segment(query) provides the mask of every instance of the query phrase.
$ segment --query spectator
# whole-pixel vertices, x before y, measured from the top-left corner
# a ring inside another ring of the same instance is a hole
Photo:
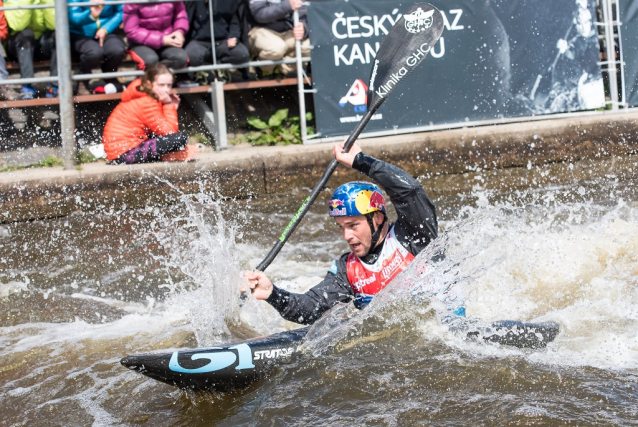
[[[168,2],[143,5],[139,4],[129,4],[124,6],[124,30],[128,39],[132,57],[138,64],[138,68],[143,70],[159,62],[171,68],[176,69],[184,68],[188,62],[188,55],[182,47],[189,28],[188,18],[183,2]]]
[[[17,95],[9,85],[0,85],[0,99],[9,100],[13,100],[17,99]],[[8,26],[4,15],[4,11],[0,11],[0,44],[7,39],[8,35]],[[0,80],[5,80],[8,78],[8,74],[4,55],[0,51]],[[0,7],[3,7],[3,2],[4,1],[0,0]]]
[[[196,146],[187,145],[187,136],[178,130],[178,121],[177,110],[180,100],[178,95],[170,93],[173,82],[173,75],[164,64],[158,63],[147,69],[145,75],[129,84],[123,93],[121,101],[109,117],[105,126],[103,136],[104,149],[109,161],[129,164],[156,161],[186,161],[194,159],[200,151]]]
[[[126,47],[122,38],[114,33],[121,24],[123,15],[122,6],[106,5],[88,7],[76,6],[69,8],[69,19],[71,48],[72,54],[80,58],[80,73],[85,74],[90,74],[92,70],[101,67],[103,72],[115,72],[126,55]],[[85,82],[79,81],[77,89],[77,93],[82,96],[90,93]],[[107,79],[105,83],[114,85],[117,90],[121,88],[116,79]],[[73,3],[80,2],[103,3],[103,0],[68,0]]]
[[[251,29],[248,34],[251,53],[259,60],[278,60],[295,57],[295,40],[302,40],[302,56],[310,56],[310,51],[307,26],[306,8],[302,4],[302,0],[250,0],[249,6],[252,16]],[[284,75],[289,75],[296,70],[295,64],[282,64],[279,68],[279,72]],[[263,66],[261,72],[263,77],[268,77],[275,72],[275,66]],[[295,9],[299,11],[300,22],[295,26],[293,22],[293,13]]]
[[[236,64],[248,62],[251,57],[247,47],[241,42],[242,34],[241,22],[238,14],[239,0],[213,0],[213,17],[215,48],[215,54],[217,62]],[[190,60],[190,65],[194,67],[213,62],[212,56],[211,33],[209,7],[208,0],[204,1],[186,2],[186,8],[190,25],[190,30],[187,38],[189,41],[185,48]],[[248,68],[243,68],[241,72],[245,80],[249,79]]]
[[[5,15],[9,30],[9,38],[7,42],[7,53],[19,61],[21,78],[34,78],[34,59],[50,59],[50,76],[57,76],[57,69],[54,32],[55,28],[55,13],[53,7],[44,9],[30,9],[6,10]],[[3,3],[7,6],[27,6],[39,4],[53,4],[53,0],[8,0]],[[33,99],[35,95],[35,90],[32,84],[26,84],[22,86],[20,99]],[[47,84],[47,97],[57,97],[57,85]]]

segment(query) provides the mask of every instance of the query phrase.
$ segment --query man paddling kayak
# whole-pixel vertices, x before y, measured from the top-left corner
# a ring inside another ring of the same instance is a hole
[[[266,300],[287,320],[303,324],[312,324],[337,303],[353,301],[358,308],[363,308],[436,237],[438,228],[435,207],[418,181],[398,167],[364,154],[356,142],[348,153],[342,153],[344,144],[335,144],[334,155],[339,163],[362,172],[381,186],[389,196],[397,212],[398,220],[392,224],[388,224],[385,199],[378,186],[372,183],[359,181],[345,184],[335,190],[329,203],[329,213],[335,220],[352,251],[343,255],[335,261],[323,280],[304,294],[292,293],[274,286],[265,273],[258,271],[244,272],[244,280],[257,299]]]

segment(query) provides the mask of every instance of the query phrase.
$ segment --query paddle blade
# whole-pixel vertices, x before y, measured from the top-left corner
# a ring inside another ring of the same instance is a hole
[[[375,58],[370,80],[368,92],[368,110],[375,111],[402,80],[420,64],[441,36],[444,26],[443,18],[438,9],[428,3],[420,3],[413,6],[396,22],[382,42]]]

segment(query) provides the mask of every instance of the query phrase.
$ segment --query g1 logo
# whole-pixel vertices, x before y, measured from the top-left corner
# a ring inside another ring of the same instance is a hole
[[[238,365],[234,368],[237,370],[256,368],[252,361],[252,353],[250,347],[246,344],[240,344],[228,348],[228,350],[236,350],[237,354],[232,351],[226,351],[199,353],[192,355],[191,360],[207,359],[211,362],[201,367],[192,369],[182,367],[179,363],[178,358],[179,352],[174,352],[171,357],[169,364],[169,369],[175,372],[195,374],[200,373],[205,373],[217,371],[228,367],[232,365],[239,359]],[[211,350],[225,350],[222,348],[211,348]]]

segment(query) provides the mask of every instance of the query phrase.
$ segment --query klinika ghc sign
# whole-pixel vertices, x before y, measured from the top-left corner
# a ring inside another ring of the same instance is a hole
[[[432,50],[432,46],[426,41],[414,49],[413,53],[403,60],[403,65],[394,72],[387,76],[386,80],[377,87],[375,85],[379,63],[378,59],[374,59],[374,65],[370,79],[370,87],[368,88],[362,79],[356,79],[348,92],[339,101],[339,106],[344,107],[348,104],[352,105],[355,113],[365,113],[368,101],[368,90],[380,98],[385,98],[401,80],[411,72]],[[419,8],[413,12],[404,16],[403,25],[408,33],[417,34],[432,27],[434,10],[424,11]],[[379,19],[375,16],[365,16],[360,19],[360,26],[365,27],[366,20],[372,20],[378,32],[388,32],[383,23],[386,18],[392,22],[392,15],[384,15]],[[352,24],[352,19],[343,20],[348,29],[348,33],[352,35],[352,30],[358,28],[357,24]],[[360,115],[349,117],[341,117],[339,121],[343,123],[361,120]],[[357,44],[353,44],[351,60],[361,51]],[[335,47],[336,63],[339,67],[339,57],[343,52]],[[383,114],[376,114],[372,116],[372,120],[378,120],[383,118]],[[364,47],[366,52],[371,52],[374,56],[370,45],[366,43]],[[397,14],[394,23],[399,22],[402,14]],[[337,27],[333,22],[333,30]],[[361,58],[362,64],[367,62]],[[375,47],[378,51],[378,41]],[[365,58],[369,61],[370,57]]]
[[[323,136],[347,135],[366,112],[368,89],[380,97],[402,82],[367,125],[367,132],[405,129],[434,124],[455,123],[566,111],[581,109],[579,92],[588,93],[598,101],[586,104],[591,107],[604,98],[601,76],[596,64],[597,57],[587,50],[598,45],[596,39],[569,29],[577,27],[571,22],[583,14],[583,0],[555,0],[552,14],[538,12],[538,4],[533,0],[521,0],[512,11],[483,1],[460,0],[430,1],[441,12],[445,28],[442,36],[434,46],[420,45],[386,81],[377,81],[375,57],[381,41],[389,30],[416,1],[399,1],[352,0],[311,2],[308,9],[311,33],[313,74],[317,128]],[[423,31],[432,21],[425,11],[416,11],[405,17],[404,24],[407,31]],[[427,58],[412,72],[413,65],[427,53]],[[592,12],[594,0],[588,0],[586,13]],[[560,40],[565,41],[560,46],[570,46],[562,53],[557,46]],[[543,57],[529,54],[539,48]],[[526,42],[538,39],[539,46]]]

